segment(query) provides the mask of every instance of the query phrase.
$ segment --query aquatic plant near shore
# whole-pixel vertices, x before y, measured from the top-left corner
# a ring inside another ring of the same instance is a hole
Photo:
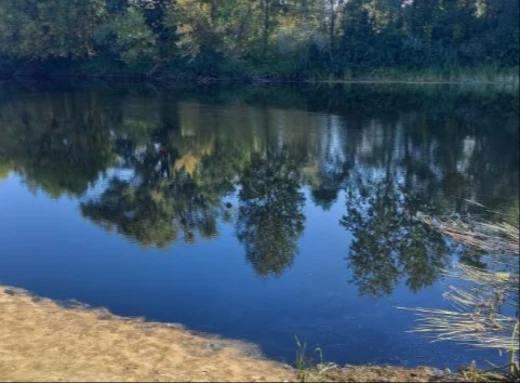
[[[519,344],[519,285],[520,281],[518,269],[519,232],[517,227],[508,223],[467,223],[455,220],[433,220],[428,217],[420,217],[421,221],[440,231],[456,241],[471,249],[492,254],[488,269],[482,269],[457,262],[451,270],[445,270],[443,274],[452,280],[465,282],[464,287],[451,286],[443,296],[453,304],[454,310],[422,308],[413,309],[420,317],[418,326],[412,332],[436,333],[435,341],[448,340],[490,349],[505,350],[509,356],[508,364],[501,367],[493,365],[493,372],[497,371],[506,373],[510,379],[520,380],[520,366],[518,358]],[[475,363],[470,371],[476,372]],[[473,381],[477,375],[473,374]]]

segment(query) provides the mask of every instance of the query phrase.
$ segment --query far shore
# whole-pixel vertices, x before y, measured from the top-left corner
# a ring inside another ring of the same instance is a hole
[[[411,369],[383,366],[352,366],[341,368],[330,365],[302,371],[281,363],[265,359],[253,345],[189,331],[180,326],[147,322],[141,319],[117,317],[102,309],[90,309],[80,304],[59,304],[51,300],[37,297],[23,290],[0,286],[0,380],[5,381],[185,381],[211,382],[216,381],[255,382],[278,381],[292,382],[301,381],[336,381],[435,382],[461,380],[460,376],[428,367]]]
[[[505,71],[504,73],[498,72],[492,75],[477,72],[464,75],[459,73],[454,75],[432,72],[425,72],[409,73],[404,71],[393,73],[360,74],[355,76],[340,78],[314,79],[310,78],[294,79],[253,77],[249,78],[236,78],[201,76],[185,76],[173,77],[167,72],[163,75],[153,76],[137,73],[98,73],[76,72],[43,74],[27,73],[0,73],[0,78],[5,80],[14,79],[80,79],[147,82],[165,85],[183,84],[200,85],[224,84],[229,85],[248,85],[319,84],[400,84],[423,85],[486,85],[513,88],[517,89],[520,85],[520,78],[517,72]]]

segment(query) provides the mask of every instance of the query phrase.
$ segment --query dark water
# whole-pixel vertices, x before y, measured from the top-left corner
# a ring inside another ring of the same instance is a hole
[[[518,93],[482,88],[369,86],[310,88],[260,88],[180,90],[166,91],[139,85],[14,86],[3,84],[0,91],[0,283],[27,289],[36,294],[60,300],[75,299],[88,304],[106,307],[117,314],[185,324],[188,328],[256,343],[268,357],[292,363],[296,351],[295,336],[307,342],[309,350],[321,346],[326,360],[342,363],[432,364],[441,367],[457,367],[474,359],[496,359],[495,354],[448,343],[432,343],[422,335],[404,332],[413,328],[413,316],[395,306],[449,307],[441,296],[448,282],[440,280],[439,271],[455,259],[479,266],[480,256],[456,247],[418,222],[417,214],[485,214],[488,219],[519,216]],[[470,201],[478,201],[492,211],[485,213]]]

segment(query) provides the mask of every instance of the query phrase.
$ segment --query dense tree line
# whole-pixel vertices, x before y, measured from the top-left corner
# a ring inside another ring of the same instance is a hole
[[[352,72],[380,68],[424,69],[429,68],[440,69],[489,65],[495,67],[516,67],[519,61],[519,0],[163,0],[1,0],[0,5],[0,68],[14,67],[18,70],[69,71],[74,70],[86,73],[137,73],[151,76],[159,73],[182,74],[210,77],[282,77],[291,78],[347,75]]]

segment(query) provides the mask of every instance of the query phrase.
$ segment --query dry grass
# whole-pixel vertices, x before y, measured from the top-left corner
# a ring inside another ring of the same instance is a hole
[[[26,293],[0,287],[0,381],[198,381],[202,382],[225,381],[294,381],[294,373],[283,365],[261,359],[248,347],[239,343],[207,336],[193,334],[185,330],[165,325],[146,322],[134,319],[128,320],[114,316],[103,310],[87,310],[83,308],[64,308],[49,300],[36,300]]]
[[[304,375],[300,375],[300,382],[399,382],[461,382],[465,381],[462,375],[458,375],[426,367],[420,367],[412,369],[384,366],[351,366],[341,367],[328,364],[330,365],[319,365],[312,369],[306,370]]]
[[[438,219],[434,220],[429,217],[421,217],[422,221],[470,249],[490,254],[489,268],[485,270],[455,262],[453,269],[444,271],[446,277],[467,283],[464,288],[452,286],[442,295],[453,304],[455,310],[446,310],[427,308],[417,308],[413,309],[420,317],[418,326],[413,331],[435,334],[435,341],[454,341],[459,343],[470,344],[480,348],[504,350],[510,356],[506,366],[494,368],[493,371],[500,371],[511,379],[520,380],[520,367],[518,359],[520,341],[519,314],[520,278],[518,272],[519,234],[518,228],[507,223],[466,222],[448,219]],[[487,374],[480,374],[474,366],[464,374],[472,376],[471,381],[479,381],[482,376],[486,379]],[[505,256],[506,263],[498,261],[498,255]]]
[[[456,381],[458,377],[425,367],[411,369],[371,366],[349,366],[342,368],[329,364],[297,371],[289,366],[262,359],[251,346],[236,342],[194,333],[167,325],[117,317],[104,310],[88,310],[81,306],[65,308],[50,300],[36,298],[25,292],[0,286],[0,381],[30,382],[45,381],[184,381],[210,382],[227,381],[241,382],[282,381],[294,382],[304,380],[310,382],[431,382]]]
[[[452,303],[456,310],[449,310],[418,308],[412,310],[422,317],[414,332],[428,332],[437,334],[436,341],[450,340],[472,345],[482,348],[491,348],[516,352],[519,348],[518,327],[518,320],[516,316],[502,314],[499,309],[509,305],[512,310],[518,307],[518,288],[520,282],[518,275],[502,272],[483,271],[472,266],[456,263],[453,270],[444,273],[449,276],[472,283],[472,287],[468,290],[452,286],[442,295]]]
[[[520,249],[519,232],[518,228],[506,222],[495,223],[481,222],[472,222],[470,223],[450,218],[439,218],[433,219],[428,216],[420,216],[419,219],[424,223],[452,238],[454,241],[462,243],[471,248],[485,251],[498,253],[505,252],[517,254]]]

